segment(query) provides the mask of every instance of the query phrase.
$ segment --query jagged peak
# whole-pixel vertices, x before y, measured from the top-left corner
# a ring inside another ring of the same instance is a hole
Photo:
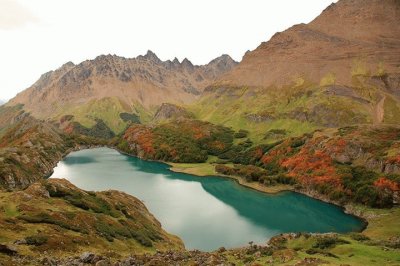
[[[188,68],[193,68],[194,66],[191,62],[191,61],[186,58],[184,58],[184,59],[181,64],[182,64],[183,67]]]
[[[162,62],[155,53],[150,50],[148,50],[146,54],[144,56],[140,56],[137,58],[142,58],[147,60],[159,63]]]
[[[172,62],[174,64],[180,64],[180,62],[177,57],[175,57]]]
[[[145,56],[150,57],[157,57],[157,56],[153,51],[149,50],[147,50],[147,52]]]

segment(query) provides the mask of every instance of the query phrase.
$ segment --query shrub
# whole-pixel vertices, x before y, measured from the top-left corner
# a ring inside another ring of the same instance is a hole
[[[316,243],[312,246],[313,248],[322,249],[326,249],[335,247],[336,245],[347,244],[351,243],[346,240],[339,238],[336,236],[324,236],[322,237],[318,237]]]
[[[29,223],[40,223],[53,224],[61,227],[65,229],[86,234],[88,233],[86,229],[74,226],[67,223],[63,221],[53,217],[46,213],[40,213],[33,216],[27,215],[22,215],[18,217],[20,219]]]
[[[297,138],[293,139],[290,146],[293,148],[297,148],[305,144],[305,139],[301,138]]]
[[[240,138],[244,138],[247,137],[249,132],[246,130],[241,129],[233,135],[235,136],[233,137],[240,139]]]
[[[353,233],[349,235],[351,236],[350,237],[354,240],[362,242],[362,241],[366,241],[370,240],[370,238],[360,233]]]
[[[48,239],[48,237],[43,235],[36,235],[34,236],[29,236],[25,238],[27,245],[30,245],[39,246],[44,244],[47,243]]]
[[[332,253],[328,252],[327,251],[315,248],[311,248],[307,250],[306,249],[306,253],[310,255],[320,254],[325,256],[330,257],[339,258],[339,257]]]
[[[136,124],[140,124],[140,119],[138,115],[129,113],[120,113],[120,118],[125,122],[131,122]]]

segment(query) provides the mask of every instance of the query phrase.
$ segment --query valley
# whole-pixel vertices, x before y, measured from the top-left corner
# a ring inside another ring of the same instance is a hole
[[[130,58],[114,55],[101,55],[77,64],[70,62],[44,74],[31,86],[0,106],[0,265],[302,265],[400,265],[400,26],[400,4],[398,0],[338,0],[308,24],[299,24],[277,33],[244,56],[238,63],[225,53],[204,65],[195,65],[188,59],[162,60],[150,50],[146,54]]]
[[[167,231],[179,236],[184,240],[186,248],[190,250],[213,251],[222,246],[229,248],[246,245],[250,240],[258,244],[262,244],[271,237],[279,233],[285,233],[294,231],[309,232],[336,232],[359,231],[364,227],[364,223],[351,216],[343,214],[340,208],[316,201],[296,193],[288,192],[272,196],[246,189],[229,180],[216,177],[198,177],[190,175],[174,173],[169,170],[167,165],[156,162],[147,162],[134,157],[128,157],[110,149],[104,148],[99,148],[72,153],[59,163],[51,178],[59,178],[64,177],[75,185],[88,190],[101,191],[111,189],[123,191],[131,195],[135,195],[142,200]],[[290,222],[293,216],[297,217],[296,225]],[[310,222],[308,217],[314,217],[314,222]]]

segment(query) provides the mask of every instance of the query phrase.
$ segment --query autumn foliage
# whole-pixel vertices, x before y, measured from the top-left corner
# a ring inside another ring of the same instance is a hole
[[[233,132],[229,129],[221,126],[217,126],[209,123],[193,120],[185,120],[171,122],[153,127],[141,125],[134,125],[127,129],[122,139],[127,143],[120,142],[119,147],[123,146],[126,152],[132,153],[144,158],[164,161],[192,163],[197,162],[202,162],[206,161],[209,155],[217,155],[227,150],[232,145],[233,139]]]
[[[287,158],[282,159],[281,166],[288,169],[288,175],[297,178],[299,182],[306,185],[313,184],[330,184],[339,187],[341,186],[340,176],[336,173],[336,169],[333,165],[332,158],[322,150],[311,150],[304,146],[299,153],[294,156]]]
[[[400,184],[388,179],[385,177],[380,177],[379,179],[374,182],[374,185],[379,188],[382,189],[387,190],[391,190],[389,191],[395,192],[400,190]]]
[[[293,184],[297,189],[316,191],[335,201],[344,202],[352,201],[374,207],[392,207],[395,198],[400,189],[399,175],[378,174],[383,168],[373,169],[374,165],[378,165],[382,162],[391,164],[388,169],[396,170],[400,161],[399,155],[392,155],[382,159],[382,154],[388,154],[388,150],[394,151],[400,146],[400,142],[393,141],[393,137],[398,136],[400,141],[400,130],[391,128],[366,128],[351,127],[340,129],[335,133],[324,134],[319,132],[280,140],[275,143],[256,145],[243,134],[236,133],[227,128],[196,120],[184,120],[153,126],[134,125],[126,131],[120,146],[127,148],[128,152],[149,159],[177,162],[205,162],[209,155],[218,156],[218,164],[215,170],[222,174],[242,177],[249,182],[258,182],[265,185],[286,184]],[[368,167],[354,162],[360,158],[367,158],[369,163]],[[235,136],[238,141],[233,142]]]

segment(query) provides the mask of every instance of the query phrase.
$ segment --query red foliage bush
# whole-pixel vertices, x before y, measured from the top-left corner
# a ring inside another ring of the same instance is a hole
[[[300,152],[291,157],[281,159],[281,166],[285,167],[288,171],[288,175],[297,178],[300,183],[307,185],[320,184],[324,184],[328,183],[340,187],[341,185],[341,178],[337,173],[332,160],[330,156],[321,150],[310,150],[305,147],[303,147]]]
[[[379,179],[374,182],[374,186],[375,186],[381,189],[393,191],[392,192],[398,191],[400,190],[400,186],[399,184],[384,177],[380,177]]]
[[[147,155],[154,155],[155,153],[154,144],[153,146],[154,140],[154,136],[151,130],[151,129],[141,125],[136,125],[129,128],[128,128],[123,137],[124,139],[130,143],[132,143],[136,144],[141,147],[141,148],[145,153]]]

